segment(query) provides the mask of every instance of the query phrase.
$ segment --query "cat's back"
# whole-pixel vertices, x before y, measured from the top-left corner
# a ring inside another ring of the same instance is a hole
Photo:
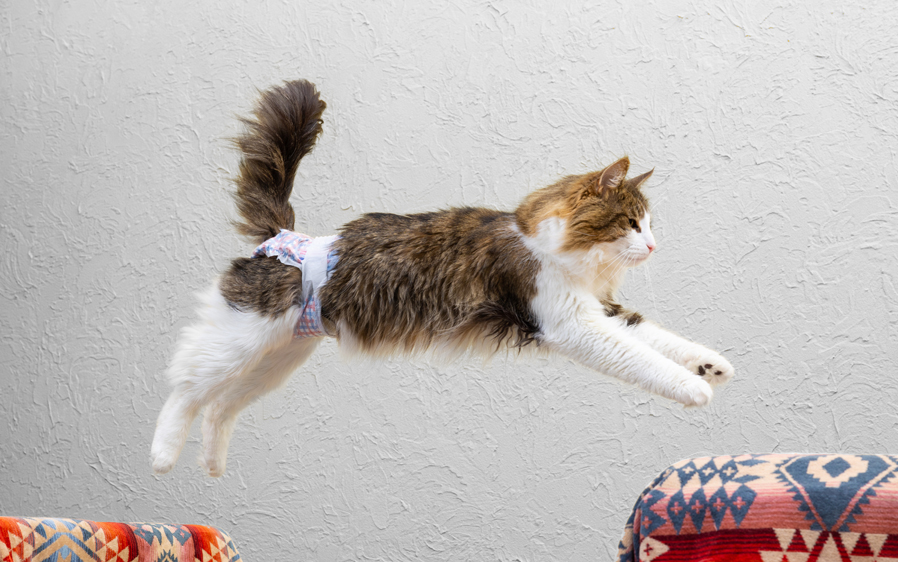
[[[348,223],[340,231],[341,237],[335,245],[341,264],[358,267],[373,273],[382,268],[391,271],[402,269],[442,276],[444,283],[454,278],[469,284],[484,276],[491,276],[503,269],[525,267],[532,258],[522,242],[512,213],[484,208],[461,207],[431,212],[404,215],[384,213],[370,213]]]
[[[351,319],[362,339],[379,338],[374,334],[389,325],[394,337],[397,331],[406,334],[428,332],[431,336],[442,331],[452,331],[482,314],[484,310],[495,311],[502,309],[513,315],[529,316],[529,302],[535,293],[535,280],[540,264],[524,245],[517,227],[514,214],[485,208],[461,207],[433,212],[403,215],[380,213],[367,214],[344,225],[334,247],[339,258],[336,267],[322,290],[324,313],[334,319]]]

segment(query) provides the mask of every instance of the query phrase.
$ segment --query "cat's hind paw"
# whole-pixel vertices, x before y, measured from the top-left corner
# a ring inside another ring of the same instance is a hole
[[[200,464],[209,477],[218,478],[224,474],[226,465],[226,458],[217,458],[213,456],[202,456],[199,460]]]
[[[724,383],[731,379],[734,375],[734,368],[725,358],[713,352],[708,352],[697,357],[689,361],[685,364],[686,368],[700,377],[709,384],[713,386],[719,385]]]
[[[178,458],[180,451],[164,450],[161,446],[157,448],[154,445],[151,455],[152,466],[154,474],[161,475],[169,472],[174,466]]]

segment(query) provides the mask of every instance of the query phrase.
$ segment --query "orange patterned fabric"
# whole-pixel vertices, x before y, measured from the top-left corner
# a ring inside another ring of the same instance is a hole
[[[229,536],[214,528],[206,526],[103,522],[52,518],[34,518],[0,517],[0,562],[237,562],[241,557]]]

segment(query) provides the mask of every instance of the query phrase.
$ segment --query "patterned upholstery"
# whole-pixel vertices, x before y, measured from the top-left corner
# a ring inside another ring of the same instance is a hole
[[[898,562],[898,456],[810,454],[802,455],[770,454],[710,457],[683,460],[668,468],[642,493],[627,524],[619,549],[619,562],[713,561],[804,562]]]
[[[64,519],[0,517],[0,562],[235,562],[241,559],[230,537],[215,528],[195,525],[133,524]]]

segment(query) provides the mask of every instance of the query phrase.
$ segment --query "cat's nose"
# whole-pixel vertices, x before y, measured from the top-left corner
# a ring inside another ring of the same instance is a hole
[[[652,243],[647,243],[646,245],[650,253],[655,249],[656,245]]]

